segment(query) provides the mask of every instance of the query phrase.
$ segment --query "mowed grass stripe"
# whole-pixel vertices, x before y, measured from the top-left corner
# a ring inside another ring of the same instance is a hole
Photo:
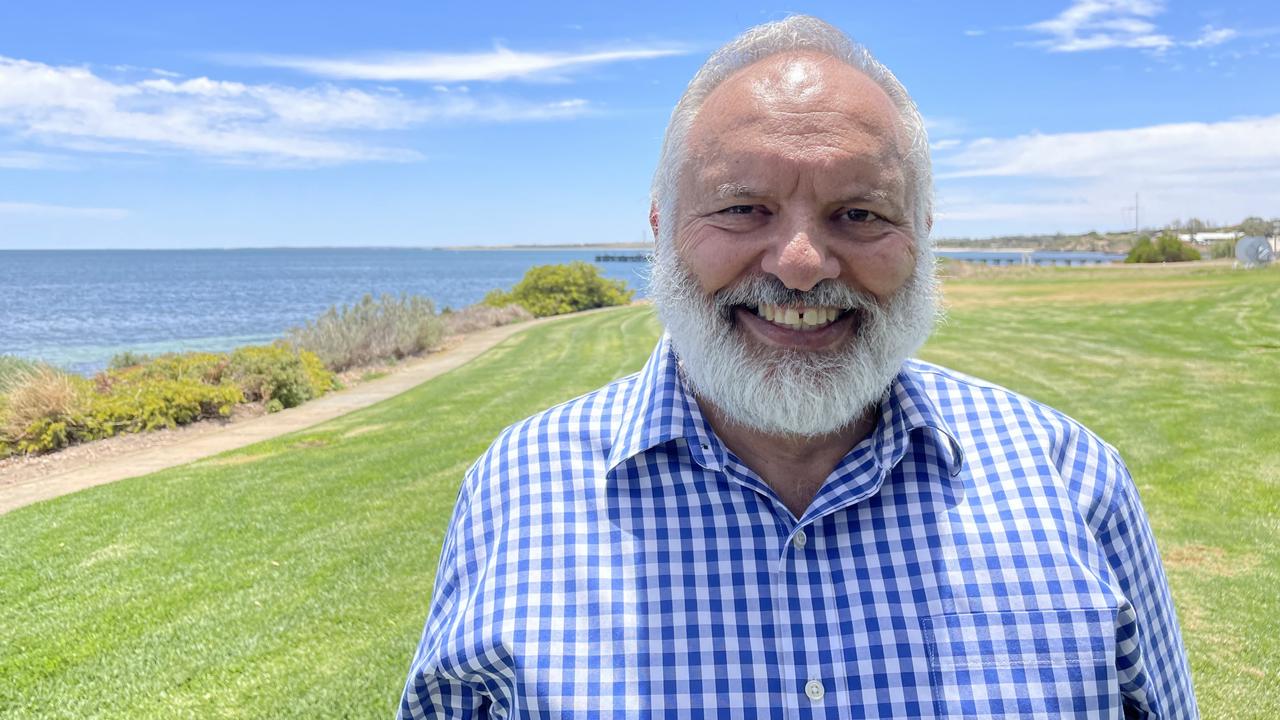
[[[569,320],[520,334],[466,366],[389,401],[306,431],[193,465],[32,506],[0,518],[0,717],[389,717],[423,620],[443,533],[463,471],[504,425],[639,368],[660,332],[649,310],[634,308]],[[1275,548],[1280,526],[1280,272],[1243,273],[1211,268],[1063,269],[1012,272],[949,281],[950,318],[922,353],[924,357],[1023,392],[1080,419],[1121,450],[1140,487],[1167,562],[1205,717],[1278,717],[1280,700],[1271,689],[1280,678],[1280,552]]]

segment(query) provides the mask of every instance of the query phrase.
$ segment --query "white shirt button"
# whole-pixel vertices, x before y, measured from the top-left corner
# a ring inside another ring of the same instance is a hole
[[[801,529],[793,536],[793,544],[796,549],[803,549],[807,543],[807,536],[803,529]]]
[[[811,700],[816,701],[820,700],[824,697],[825,691],[823,684],[817,680],[810,680],[805,687],[805,693]]]

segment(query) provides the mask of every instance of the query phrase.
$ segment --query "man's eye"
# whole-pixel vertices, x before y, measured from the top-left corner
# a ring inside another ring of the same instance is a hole
[[[721,211],[722,214],[735,215],[747,215],[751,214],[756,210],[755,206],[749,205],[736,205],[727,208]]]
[[[854,222],[861,223],[870,222],[881,218],[870,211],[863,209],[850,209],[845,214],[848,219]]]

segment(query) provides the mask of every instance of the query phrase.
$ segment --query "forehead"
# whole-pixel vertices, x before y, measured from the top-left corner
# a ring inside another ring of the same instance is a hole
[[[814,185],[859,183],[884,187],[891,191],[901,191],[903,172],[901,129],[897,109],[884,91],[870,77],[832,57],[808,53],[789,53],[771,57],[743,68],[718,86],[704,102],[689,132],[687,143],[692,172],[706,182],[737,174],[765,174],[778,181],[784,175],[806,176]]]

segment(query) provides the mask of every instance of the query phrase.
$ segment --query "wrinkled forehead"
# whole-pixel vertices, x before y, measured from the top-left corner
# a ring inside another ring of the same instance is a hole
[[[811,53],[787,53],[770,57],[741,69],[718,86],[705,100],[688,133],[686,159],[693,162],[695,172],[711,163],[733,163],[750,156],[771,155],[801,163],[811,161],[821,165],[846,160],[901,177],[903,173],[905,140],[898,110],[883,89],[863,73],[833,57]]]

